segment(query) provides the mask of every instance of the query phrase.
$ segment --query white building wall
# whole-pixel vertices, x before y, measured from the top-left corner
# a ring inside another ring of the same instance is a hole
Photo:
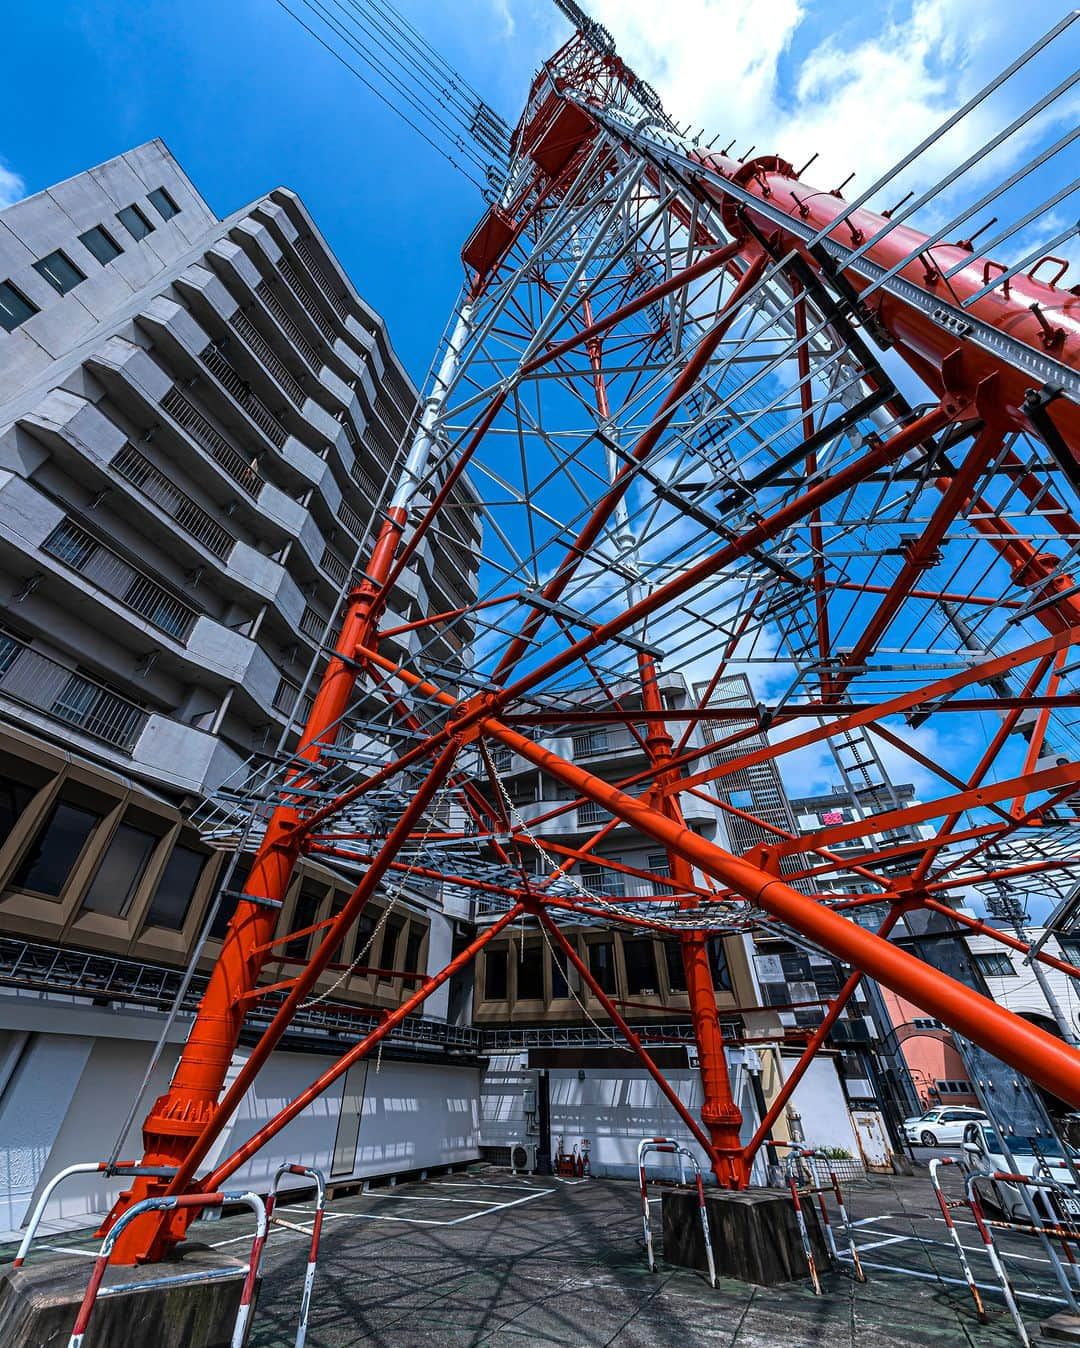
[[[100,1036],[96,1038],[51,1032],[28,1033],[17,1065],[0,1095],[0,1241],[17,1235],[35,1199],[52,1176],[73,1163],[107,1159],[146,1068],[151,1049],[149,1037]],[[479,1159],[479,1067],[385,1060],[349,1077],[350,1105],[360,1115],[359,1136],[343,1152],[352,1165],[333,1174],[335,1183]],[[298,1162],[316,1166],[331,1176],[344,1086],[340,1079],[231,1178],[228,1187],[251,1187],[265,1192],[279,1163]],[[283,1052],[272,1056],[213,1150],[211,1163],[231,1153],[333,1061],[318,1054]],[[45,1214],[45,1230],[85,1228],[106,1212],[124,1185],[122,1181],[78,1176],[64,1182]],[[120,1158],[135,1159],[141,1154],[139,1125],[148,1103],[166,1088],[178,1047],[168,1046]],[[0,1084],[4,1051],[22,1031],[0,1029]],[[159,1017],[113,1018],[144,1021],[157,1033]]]

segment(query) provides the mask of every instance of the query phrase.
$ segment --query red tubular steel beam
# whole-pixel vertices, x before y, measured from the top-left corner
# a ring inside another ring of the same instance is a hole
[[[687,861],[846,962],[869,975],[999,1057],[1072,1105],[1080,1107],[1080,1054],[1061,1041],[797,891],[760,868],[730,854],[647,805],[501,725],[492,717],[482,722],[484,731],[549,775],[589,797],[641,833],[685,857]]]
[[[760,254],[747,269],[672,385],[653,421],[626,456],[629,461],[616,477],[587,520],[541,593],[545,601],[557,601],[570,583],[581,560],[597,542],[617,505],[623,498],[634,480],[631,464],[643,461],[654,449],[673,418],[679,405],[697,381],[736,317],[743,298],[756,284],[766,267],[767,258]],[[530,609],[518,637],[513,639],[491,675],[491,682],[497,686],[516,666],[529,649],[529,640],[547,616],[543,609]]]
[[[293,1019],[293,1015],[332,958],[408,836],[449,773],[457,753],[457,744],[452,742],[445,747],[370,866],[318,946],[292,984],[289,993],[217,1106],[203,1121],[197,1136],[184,1135],[183,1154],[175,1158],[176,1172],[163,1191],[176,1195],[188,1188],[202,1159],[240,1102]],[[116,1262],[125,1263],[159,1257],[166,1243],[185,1230],[187,1218],[182,1212],[174,1218],[167,1235],[160,1223],[151,1246],[145,1245],[149,1223],[139,1223],[140,1235],[125,1242],[126,1230],[117,1243]],[[244,995],[254,989],[250,986],[232,988],[232,1003],[242,1018],[246,1005]],[[114,1208],[111,1220],[119,1211]]]
[[[594,801],[639,832],[674,851],[754,905],[803,934],[840,959],[863,971],[1007,1062],[1067,1102],[1080,1106],[1080,1054],[1059,1040],[799,892],[761,868],[731,854],[669,819],[660,811],[515,732],[481,709],[478,728],[557,780]],[[1024,657],[1067,646],[1074,634],[1062,632],[1000,660],[1020,663]],[[454,700],[426,681],[397,668],[394,672],[429,695],[454,706]],[[970,676],[988,678],[990,661]],[[391,663],[376,655],[376,662],[393,670]],[[494,700],[488,695],[482,706]]]
[[[253,1156],[274,1136],[315,1100],[354,1063],[360,1060],[454,974],[467,965],[484,946],[524,911],[521,904],[516,904],[480,935],[443,969],[392,1011],[388,1012],[381,1023],[313,1082],[298,1096],[269,1120],[240,1148],[220,1163],[202,1183],[204,1189],[211,1190]]]
[[[720,1159],[710,1139],[690,1113],[646,1051],[640,1039],[627,1023],[612,1000],[605,993],[584,962],[557,926],[543,910],[539,909],[536,914],[553,936],[608,1015],[708,1156],[716,1168]]]
[[[773,213],[780,212],[851,250],[863,247],[867,260],[889,271],[910,254],[912,258],[897,275],[940,301],[958,305],[984,287],[987,260],[956,244],[934,243],[929,266],[924,254],[927,236],[861,206],[838,220],[849,209],[839,193],[819,190],[796,179],[792,166],[778,156],[761,156],[743,163],[720,155],[699,155],[701,164],[770,206],[769,215],[742,206],[759,230],[769,236],[779,228]],[[966,312],[1044,355],[1048,350],[1047,333],[1036,314],[1049,314],[1057,334],[1049,353],[1063,364],[1080,369],[1080,306],[1071,295],[1028,275],[1010,279],[1007,293],[994,289],[970,306]],[[956,337],[922,310],[881,286],[868,300],[877,319],[893,340],[897,351],[939,394],[945,390],[941,369],[958,348]],[[1014,429],[1033,430],[1022,407],[1034,376],[969,342],[963,348],[962,364],[970,391],[987,375],[999,375],[1001,407]],[[717,182],[702,182],[703,191],[720,206],[729,233],[751,246],[753,242],[739,218],[739,202]],[[1080,407],[1063,398],[1054,404],[1054,422],[1076,455],[1080,450]],[[821,270],[819,260],[806,250],[800,234],[781,230],[782,245],[796,249],[817,273]],[[843,272],[857,292],[867,291],[872,284],[851,267]],[[963,265],[943,288],[940,275],[958,263]]]
[[[821,1023],[808,1040],[804,1051],[762,1119],[757,1129],[744,1150],[748,1170],[758,1150],[770,1138],[773,1127],[806,1072],[862,980],[863,972],[857,969],[850,974],[831,1003]],[[902,905],[894,904],[878,929],[877,937],[886,939],[902,914]]]

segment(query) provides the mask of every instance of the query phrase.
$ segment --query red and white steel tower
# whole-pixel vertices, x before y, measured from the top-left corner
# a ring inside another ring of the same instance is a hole
[[[1077,136],[1055,121],[1067,83],[1017,112],[1015,81],[1074,35],[1065,19],[887,174],[853,199],[809,184],[779,153],[738,158],[680,130],[617,54],[606,32],[566,4],[579,31],[537,74],[513,138],[510,171],[462,250],[466,284],[377,523],[376,542],[348,591],[338,638],[296,753],[273,783],[255,859],[170,1087],[145,1119],[145,1164],[172,1170],[172,1179],[139,1179],[116,1210],[147,1193],[214,1189],[513,920],[533,921],[561,949],[704,1147],[721,1185],[745,1186],[754,1154],[861,977],[870,975],[1074,1105],[1080,1105],[1080,1056],[1073,1048],[931,968],[887,939],[902,914],[918,907],[951,914],[951,900],[980,885],[1031,884],[1064,894],[1075,866],[1079,767],[1068,715],[1080,620],[1080,529],[1074,516],[1080,476],[1080,288],[1068,289],[1054,239],[1032,248],[1030,230],[1063,194],[1028,208]],[[469,948],[407,998],[237,1151],[203,1172],[211,1147],[300,1006],[328,988],[328,967],[371,896],[412,876],[477,900],[487,917]],[[849,965],[852,973],[748,1147],[730,1090],[705,938],[759,923],[791,930]],[[702,798],[732,815],[723,780],[757,762],[872,742],[909,756],[940,788],[921,801],[796,837],[763,822],[770,843],[737,856],[686,826],[684,804]],[[701,1119],[691,1117],[562,930],[583,922],[635,925],[680,938],[704,1089]],[[485,542],[475,600],[408,625],[415,634],[465,633],[461,667],[403,658],[383,611],[420,538],[455,546],[453,487],[466,474],[480,503]],[[282,897],[300,855],[325,856],[358,874],[346,907],[321,926],[313,953],[287,982],[267,982]],[[550,850],[503,790],[499,769],[509,751],[563,790],[552,817],[591,803],[605,820],[587,843]],[[621,820],[668,852],[669,874],[632,899],[609,900],[574,881],[574,864],[608,865],[595,848]],[[540,743],[562,727],[613,724],[644,745],[649,769],[614,784]],[[191,1209],[167,1220],[151,1213],[124,1230],[117,1259],[154,1258],[183,1234]],[[935,176],[936,151],[963,119],[994,128],[953,173]],[[246,1012],[271,995],[280,1007],[240,1070],[225,1084]],[[659,668],[692,670],[706,688],[694,709],[674,713],[660,697]],[[751,672],[757,704],[732,708],[712,695],[733,666]],[[996,717],[985,747],[954,753],[963,726]],[[985,173],[1002,144],[1020,144],[1024,165],[1003,177]],[[363,756],[341,732],[356,705],[364,706]],[[971,235],[987,210],[1012,221],[978,246]],[[929,822],[921,845],[889,843],[890,830]],[[907,223],[916,211],[941,222],[929,235]],[[877,931],[855,920],[870,908]]]

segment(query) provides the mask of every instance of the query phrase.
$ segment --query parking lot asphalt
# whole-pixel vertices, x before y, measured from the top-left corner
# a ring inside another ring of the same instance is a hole
[[[465,1171],[380,1188],[332,1202],[327,1212],[307,1343],[310,1348],[381,1345],[391,1348],[564,1345],[574,1348],[714,1348],[811,1348],[867,1346],[966,1345],[994,1348],[1018,1341],[975,1228],[958,1209],[957,1225],[983,1296],[990,1322],[980,1324],[924,1169],[909,1177],[881,1177],[851,1187],[847,1196],[857,1246],[869,1280],[857,1283],[845,1258],[823,1276],[823,1296],[815,1296],[808,1280],[767,1289],[725,1280],[712,1290],[701,1275],[664,1264],[657,1205],[658,1272],[647,1272],[635,1184],[598,1178],[574,1184],[474,1166]],[[249,1348],[282,1348],[293,1343],[313,1210],[310,1202],[283,1203],[264,1255],[263,1280]],[[1032,1234],[998,1233],[1025,1323],[1034,1340],[1041,1320],[1060,1307],[1060,1293],[1045,1253]],[[229,1217],[217,1223],[197,1223],[192,1235],[243,1256],[250,1241],[250,1217]],[[90,1251],[94,1241],[67,1235],[41,1244]],[[944,1174],[949,1193],[960,1194],[952,1167]]]

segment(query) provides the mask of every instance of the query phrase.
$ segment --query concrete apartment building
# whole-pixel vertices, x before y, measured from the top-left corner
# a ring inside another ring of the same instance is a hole
[[[282,188],[220,220],[160,141],[152,142],[0,211],[0,1089],[1,1229],[17,1226],[42,1178],[68,1162],[109,1155],[228,859],[189,823],[223,780],[241,784],[280,748],[291,749],[307,708],[301,689],[309,665],[319,674],[326,631],[414,415],[417,391],[392,350],[383,322],[358,295],[296,194]],[[432,1065],[421,1084],[417,1063],[386,1061],[362,1146],[357,1142],[364,1073],[351,1076],[332,1121],[300,1120],[283,1147],[317,1156],[338,1175],[475,1153],[474,1111],[448,1113],[450,1100],[476,1100],[476,1066],[440,1066],[462,1049],[445,1027],[446,994],[429,1006]],[[388,626],[460,606],[476,591],[476,538],[468,494],[459,489],[459,536],[420,549],[391,601]],[[447,961],[453,924],[419,893],[400,898],[366,964],[422,973]],[[356,1025],[348,1006],[393,1007],[409,988],[359,969],[290,1037],[289,1047],[309,1052]],[[353,883],[308,860],[299,870],[281,916],[284,931],[317,923],[343,902]],[[303,1052],[280,1052],[232,1136],[314,1075]],[[242,860],[198,967],[205,972],[215,956],[244,872]],[[73,1186],[64,1199],[72,1215],[103,1205],[100,1188]],[[425,1089],[425,1126],[383,1104]],[[168,1078],[176,1048],[169,1046],[146,1093],[151,1100]],[[459,637],[433,655],[452,666]],[[139,1154],[137,1130],[130,1132],[124,1154]],[[447,1128],[429,1127],[442,1110]]]

